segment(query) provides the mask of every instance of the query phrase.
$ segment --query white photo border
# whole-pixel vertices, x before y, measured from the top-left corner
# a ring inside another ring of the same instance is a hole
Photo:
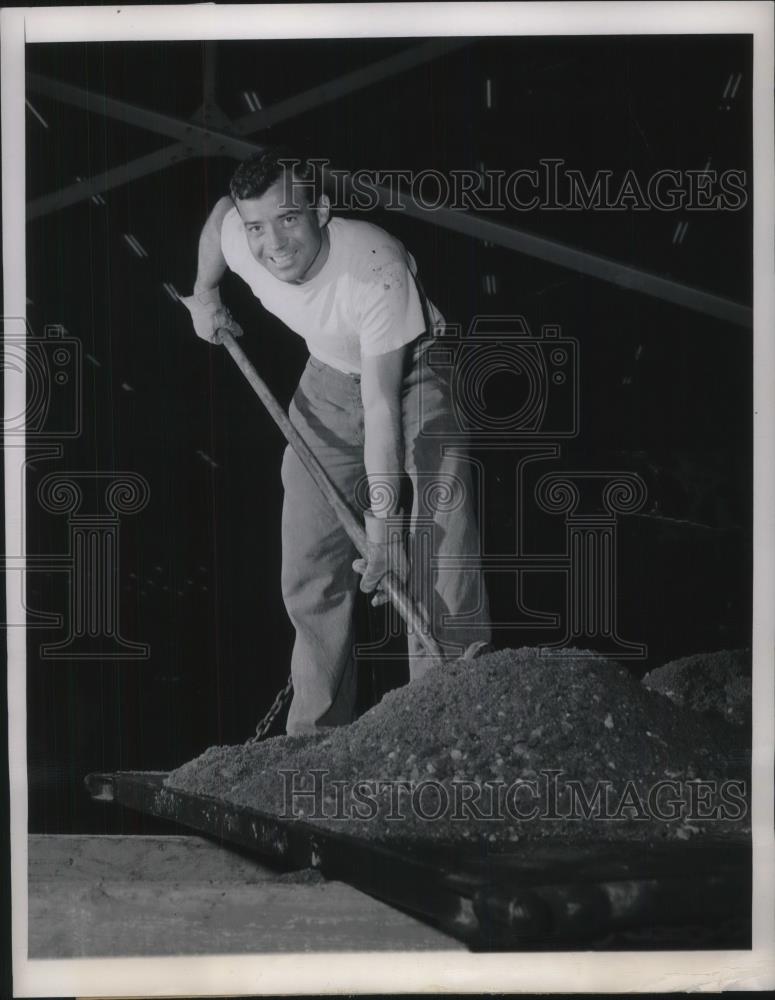
[[[753,946],[751,950],[694,952],[493,954],[437,953],[394,953],[333,955],[218,956],[82,960],[28,960],[27,955],[27,800],[25,645],[24,628],[7,628],[10,791],[11,795],[13,980],[15,996],[129,996],[241,994],[424,992],[584,992],[764,990],[775,986],[775,843],[773,839],[773,754],[775,562],[775,320],[773,226],[775,199],[772,98],[773,70],[773,6],[767,2],[711,3],[436,3],[8,8],[1,11],[4,309],[6,317],[25,317],[25,81],[25,45],[43,42],[430,36],[479,35],[749,34],[753,36],[754,249],[754,498],[753,660],[754,664],[753,775]],[[26,449],[16,445],[4,449],[6,552],[24,553],[22,472]],[[22,573],[6,573],[7,619],[23,621]],[[24,411],[24,381],[6,374],[5,417]]]

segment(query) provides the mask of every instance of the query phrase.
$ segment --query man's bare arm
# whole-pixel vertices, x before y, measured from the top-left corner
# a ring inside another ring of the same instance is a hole
[[[226,329],[236,336],[241,335],[241,330],[222,303],[218,286],[227,268],[221,247],[221,230],[224,218],[234,204],[228,196],[218,200],[204,225],[199,239],[197,276],[192,296],[180,298],[189,311],[196,335],[212,344],[220,342],[220,330]]]
[[[224,218],[234,205],[230,197],[226,196],[222,198],[217,202],[204,225],[199,240],[197,275],[194,287],[194,295],[209,291],[217,287],[225,272],[227,267],[221,248],[221,230]]]
[[[379,583],[387,572],[392,572],[402,579],[406,577],[407,568],[400,539],[389,542],[389,516],[399,512],[399,486],[404,454],[402,407],[401,397],[404,368],[405,347],[387,354],[363,358],[361,383],[365,429],[364,462],[369,481],[372,511],[366,514],[367,558],[356,560],[352,567],[362,575],[361,590],[368,592],[377,591],[372,600],[373,605],[383,604],[389,599]]]
[[[361,381],[365,431],[364,462],[372,495],[372,506],[377,516],[387,516],[398,511],[397,489],[403,467],[402,388],[406,348],[402,347],[383,355],[363,358]],[[388,503],[384,503],[385,491],[380,485],[387,482],[395,486],[395,495]],[[379,496],[379,503],[374,502]]]

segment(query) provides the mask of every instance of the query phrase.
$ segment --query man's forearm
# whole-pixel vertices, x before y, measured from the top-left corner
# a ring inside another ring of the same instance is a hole
[[[217,287],[226,271],[227,265],[221,249],[221,227],[226,214],[234,206],[230,198],[224,197],[218,201],[204,225],[199,241],[197,275],[194,287],[195,294],[211,290]]]
[[[368,477],[372,509],[377,515],[382,517],[397,513],[399,509],[399,486],[403,463],[403,441],[402,420],[400,408],[383,405],[364,410],[365,443],[364,448],[364,463]]]
[[[379,356],[365,356],[362,360],[361,388],[364,414],[364,463],[368,478],[372,510],[380,518],[399,512],[399,487],[403,464],[404,452],[401,392],[406,349],[403,347]]]

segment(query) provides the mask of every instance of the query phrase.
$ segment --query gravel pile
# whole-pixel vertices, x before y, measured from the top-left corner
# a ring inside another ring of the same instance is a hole
[[[418,681],[393,691],[354,724],[311,737],[281,737],[243,746],[214,747],[169,775],[168,786],[383,841],[486,842],[488,850],[530,838],[601,839],[742,835],[748,832],[745,771],[735,773],[733,748],[740,742],[738,730],[722,721],[688,712],[643,686],[618,664],[575,649],[549,656],[530,648],[500,651],[434,668]]]
[[[645,675],[641,682],[647,687],[666,696],[679,705],[696,712],[715,714],[736,725],[750,725],[752,701],[751,662],[751,649],[706,653],[689,656],[670,662]]]

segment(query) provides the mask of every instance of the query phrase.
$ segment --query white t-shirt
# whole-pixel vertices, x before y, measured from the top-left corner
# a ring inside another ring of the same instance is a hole
[[[425,331],[426,325],[415,281],[416,263],[400,242],[378,227],[365,221],[336,218],[330,219],[327,226],[330,243],[329,254],[321,270],[308,281],[298,284],[283,282],[273,275],[251,255],[243,222],[235,207],[224,216],[221,232],[221,248],[228,266],[246,282],[265,308],[305,339],[311,355],[342,372],[360,374],[362,356],[378,356],[410,343]],[[432,326],[443,325],[444,319],[433,304],[428,301],[429,319]]]

